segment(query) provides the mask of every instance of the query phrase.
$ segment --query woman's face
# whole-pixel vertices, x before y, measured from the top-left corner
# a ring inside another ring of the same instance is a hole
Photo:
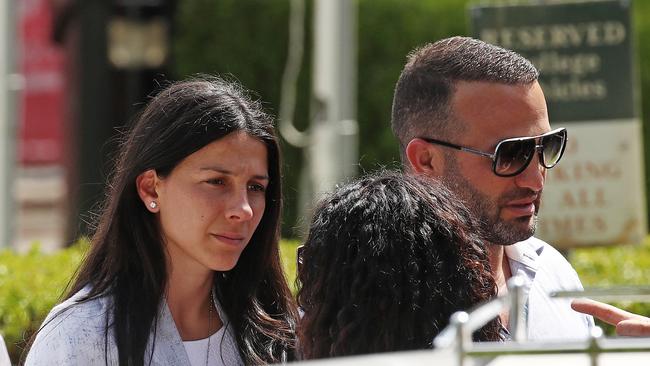
[[[265,190],[269,183],[266,147],[261,141],[242,132],[234,132],[218,140],[214,141],[181,161],[167,177],[159,178],[156,185],[158,197],[160,226],[172,266],[175,270],[188,271],[205,268],[211,270],[226,271],[232,269],[257,228],[265,209]]]

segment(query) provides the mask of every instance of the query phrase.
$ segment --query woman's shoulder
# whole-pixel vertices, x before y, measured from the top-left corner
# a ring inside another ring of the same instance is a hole
[[[105,326],[107,320],[107,315],[110,315],[110,308],[112,304],[112,300],[110,296],[106,295],[97,296],[89,299],[88,296],[91,290],[91,286],[87,286],[82,289],[61,303],[55,306],[49,313],[39,331],[42,332],[48,328],[52,328],[62,326],[63,330],[67,329],[74,331],[74,328],[85,328],[99,326]]]
[[[112,335],[107,331],[107,324],[111,323],[110,314],[111,300],[110,296],[102,296],[86,299],[91,287],[87,286],[69,298],[52,309],[41,326],[27,356],[26,365],[67,364],[77,365],[98,363],[101,358],[102,364],[105,356],[107,336]]]

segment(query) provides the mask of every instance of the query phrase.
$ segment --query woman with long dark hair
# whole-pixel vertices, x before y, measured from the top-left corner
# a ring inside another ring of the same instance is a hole
[[[171,84],[149,102],[123,141],[90,249],[64,301],[53,309],[36,336],[26,359],[26,365],[222,365],[277,363],[292,359],[295,346],[296,310],[280,264],[278,245],[282,202],[279,148],[271,117],[236,84],[217,78],[202,78]]]
[[[496,295],[497,287],[491,275],[486,249],[472,232],[474,225],[467,209],[442,185],[423,178],[392,172],[384,172],[363,178],[341,187],[321,201],[315,210],[308,237],[301,253],[301,263],[298,276],[300,286],[298,302],[304,314],[298,326],[301,354],[307,359],[404,350],[431,348],[434,337],[447,325],[450,317],[456,311],[465,310]],[[496,319],[476,333],[475,340],[500,340],[500,323]]]

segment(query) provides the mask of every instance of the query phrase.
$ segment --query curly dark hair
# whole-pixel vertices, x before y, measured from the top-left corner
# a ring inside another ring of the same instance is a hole
[[[441,184],[426,178],[393,172],[381,172],[344,185],[322,200],[316,208],[307,239],[303,249],[298,277],[299,287],[298,302],[304,312],[298,331],[302,356],[307,359],[403,350],[431,348],[434,337],[445,327],[454,312],[468,309],[495,296],[497,288],[490,271],[487,251],[473,231],[474,224],[469,212],[452,193]],[[500,340],[500,321],[496,319],[474,334],[475,340]]]

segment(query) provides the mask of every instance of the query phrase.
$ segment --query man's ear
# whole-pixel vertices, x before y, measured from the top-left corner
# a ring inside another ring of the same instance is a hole
[[[413,138],[408,144],[405,151],[410,167],[410,169],[416,173],[424,174],[435,177],[440,176],[444,165],[444,157],[437,147],[419,138]]]
[[[135,182],[137,191],[140,198],[145,206],[150,212],[155,213],[159,211],[159,207],[157,187],[159,179],[155,170],[153,169],[149,169],[138,175]]]

